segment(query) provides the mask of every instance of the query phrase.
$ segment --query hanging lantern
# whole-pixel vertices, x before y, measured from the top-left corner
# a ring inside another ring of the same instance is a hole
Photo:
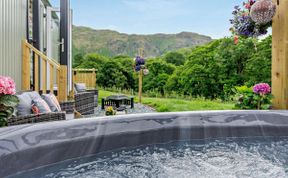
[[[143,72],[143,73],[145,76],[149,74],[149,70],[148,69],[144,69]]]
[[[254,22],[260,25],[265,24],[266,24],[271,21],[274,15],[275,15],[276,9],[276,5],[270,0],[258,0],[257,2],[252,5],[251,9],[250,14],[251,17]]]

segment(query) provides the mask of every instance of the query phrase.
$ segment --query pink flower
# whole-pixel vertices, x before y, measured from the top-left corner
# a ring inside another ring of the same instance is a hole
[[[16,86],[14,80],[12,78],[3,76],[0,76],[0,95],[12,95],[16,93]]]
[[[260,84],[256,84],[253,88],[253,92],[257,94],[269,94],[271,91],[271,86],[270,88],[269,84],[265,83],[258,83]]]

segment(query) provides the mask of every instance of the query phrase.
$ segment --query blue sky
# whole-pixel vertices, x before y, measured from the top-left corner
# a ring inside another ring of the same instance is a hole
[[[215,39],[230,35],[229,29],[230,27],[229,21],[234,6],[243,4],[243,0],[71,0],[71,7],[73,10],[73,23],[74,25],[91,27],[97,29],[109,29],[118,31],[123,33],[134,34],[172,33],[177,33],[183,31],[189,31],[211,36]],[[52,0],[53,3],[60,0]]]

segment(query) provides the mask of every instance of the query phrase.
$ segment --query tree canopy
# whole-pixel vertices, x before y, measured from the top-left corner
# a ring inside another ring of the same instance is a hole
[[[196,47],[189,49],[181,49],[177,51],[169,52],[162,56],[146,59],[146,66],[150,71],[149,75],[144,77],[143,88],[143,92],[155,91],[164,95],[167,93],[175,93],[197,97],[203,97],[211,99],[220,98],[226,101],[233,93],[233,87],[244,85],[250,86],[262,82],[271,83],[271,48],[272,38],[270,36],[262,40],[257,40],[249,38],[239,39],[239,43],[236,45],[232,37],[215,40],[206,45]],[[88,54],[86,55],[76,55],[74,59],[74,66],[82,68],[94,68],[98,69],[97,80],[98,85],[102,87],[115,87],[125,89],[137,89],[137,74],[133,69],[134,59],[128,56],[121,55],[110,58],[105,57],[98,54]]]

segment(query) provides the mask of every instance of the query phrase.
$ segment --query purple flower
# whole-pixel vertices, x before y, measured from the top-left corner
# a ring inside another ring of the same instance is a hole
[[[265,83],[258,83],[260,84],[256,84],[253,88],[253,92],[257,94],[269,94],[271,91],[271,86],[270,88],[269,84]]]
[[[137,56],[135,60],[136,65],[145,65],[145,60],[139,56]]]
[[[141,70],[141,65],[136,65],[135,67],[135,71],[138,72]]]
[[[253,0],[245,0],[247,1],[243,3],[244,7],[244,9],[239,7],[240,6],[235,6],[233,12],[232,11],[233,17],[234,18],[230,19],[230,23],[232,24],[232,28],[235,29],[231,32],[235,35],[238,35],[244,37],[256,37],[267,34],[267,28],[272,25],[270,25],[271,22],[262,25],[258,25],[251,19],[250,14],[250,9],[252,5],[257,1]]]

